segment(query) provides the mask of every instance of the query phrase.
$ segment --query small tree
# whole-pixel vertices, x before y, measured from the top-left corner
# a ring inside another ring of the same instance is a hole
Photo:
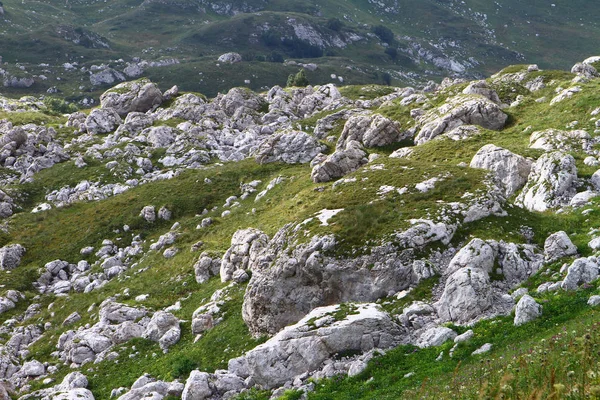
[[[303,69],[300,69],[298,73],[294,74],[290,74],[287,81],[287,86],[290,87],[305,87],[309,85],[309,82],[307,78]]]

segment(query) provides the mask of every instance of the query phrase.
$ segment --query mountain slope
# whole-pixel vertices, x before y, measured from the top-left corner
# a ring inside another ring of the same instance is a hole
[[[292,59],[319,64],[316,72],[309,71],[309,78],[315,83],[330,83],[332,74],[342,76],[347,84],[396,82],[401,83],[424,82],[451,74],[469,77],[492,73],[504,65],[522,61],[565,68],[595,50],[600,10],[579,1],[562,4],[541,4],[510,1],[492,3],[480,1],[390,1],[372,2],[341,0],[322,2],[305,0],[297,2],[282,0],[273,1],[139,0],[100,2],[76,1],[22,2],[15,0],[5,0],[0,30],[3,45],[0,51],[9,73],[16,76],[34,76],[35,84],[28,89],[5,89],[6,93],[41,93],[54,86],[74,100],[97,96],[100,92],[98,86],[89,84],[88,77],[93,66],[112,67],[122,71],[135,56],[150,62],[165,59],[178,59],[177,67],[167,63],[163,69],[141,66],[166,89],[173,84],[212,96],[233,86],[246,85],[255,90],[276,84],[283,84],[288,74],[297,71],[298,66],[282,66],[278,61]],[[240,77],[232,77],[233,82],[201,74],[215,68],[216,58],[227,50],[242,53],[244,61],[235,67]],[[77,68],[66,75],[62,66],[64,62],[77,63]],[[379,37],[372,32],[379,26]]]
[[[570,72],[520,65],[508,67],[484,81],[447,80],[424,91],[410,87],[360,86],[274,87],[262,94],[238,87],[212,99],[193,93],[162,91],[146,78],[119,85],[103,93],[101,106],[78,113],[63,102],[0,98],[1,213],[3,223],[0,238],[0,384],[16,398],[140,398],[173,399],[269,398],[273,392],[286,398],[471,398],[503,394],[514,397],[595,394],[598,337],[588,326],[597,318],[599,264],[598,260],[600,88],[598,56],[576,65]]]

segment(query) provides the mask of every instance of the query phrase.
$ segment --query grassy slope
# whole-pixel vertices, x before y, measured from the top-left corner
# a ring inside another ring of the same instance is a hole
[[[182,235],[175,245],[181,250],[175,258],[166,261],[160,254],[151,254],[124,278],[112,282],[102,289],[89,294],[73,294],[69,300],[45,296],[40,300],[43,312],[33,321],[51,321],[54,327],[32,349],[32,358],[48,360],[59,335],[67,329],[60,326],[66,316],[77,309],[84,318],[82,322],[95,322],[94,312],[85,312],[89,306],[129,288],[129,296],[121,295],[120,300],[134,304],[132,299],[141,294],[150,294],[145,306],[155,310],[182,301],[178,317],[189,321],[192,312],[222,284],[214,279],[200,287],[194,282],[192,266],[197,255],[189,252],[189,247],[201,239],[205,243],[203,249],[224,253],[232,235],[238,228],[252,226],[272,235],[287,222],[304,220],[323,208],[345,208],[326,228],[313,223],[305,227],[311,233],[335,233],[341,240],[340,252],[348,253],[370,241],[374,244],[407,225],[407,219],[434,213],[440,208],[438,201],[456,201],[466,190],[473,191],[481,184],[483,172],[457,167],[458,162],[468,162],[482,145],[494,143],[524,155],[536,157],[541,153],[527,149],[529,134],[522,133],[525,127],[532,126],[533,130],[551,127],[560,128],[574,120],[581,120],[581,127],[593,132],[588,113],[600,104],[600,84],[595,81],[582,85],[584,90],[571,100],[553,106],[528,100],[520,107],[508,109],[512,122],[501,132],[484,131],[482,135],[464,141],[436,140],[418,147],[410,160],[379,159],[375,163],[384,165],[385,170],[376,173],[362,170],[352,174],[358,181],[331,189],[332,184],[316,185],[309,180],[309,166],[259,165],[250,160],[235,164],[215,165],[204,171],[189,171],[173,180],[148,184],[101,202],[78,204],[40,214],[27,213],[48,190],[76,183],[83,178],[110,179],[97,164],[81,170],[68,163],[60,164],[37,175],[35,182],[24,187],[23,212],[9,220],[10,233],[1,237],[1,243],[21,242],[28,251],[17,273],[0,272],[0,280],[6,287],[24,291],[29,300],[36,295],[31,286],[45,262],[60,258],[74,263],[80,259],[79,249],[88,245],[99,245],[104,238],[127,243],[131,234],[141,234],[148,244],[167,230],[171,223],[147,224],[137,214],[146,204],[165,205],[174,212],[174,219],[180,222]],[[455,396],[476,397],[470,388],[489,380],[490,391],[499,385],[501,377],[485,376],[487,366],[467,355],[484,342],[495,343],[494,358],[508,360],[535,345],[540,338],[549,338],[560,330],[575,330],[578,336],[584,335],[584,327],[597,316],[584,306],[584,301],[594,288],[578,294],[541,297],[546,302],[544,318],[523,328],[512,329],[509,317],[475,326],[476,339],[457,352],[456,359],[434,362],[440,348],[415,352],[412,348],[401,348],[374,362],[364,374],[349,380],[325,382],[313,396],[318,399],[333,398],[396,398],[402,392],[411,399],[423,385],[423,395],[436,396],[434,383],[441,382],[449,387],[447,399]],[[144,371],[165,379],[183,377],[192,367],[210,370],[223,367],[228,360],[259,343],[249,337],[240,315],[242,287],[233,291],[224,322],[194,345],[188,322],[184,324],[182,341],[167,355],[162,355],[157,345],[140,339],[124,345],[118,363],[104,362],[87,373],[97,398],[107,398],[111,388],[130,385]],[[579,211],[559,215],[533,213],[517,208],[508,208],[510,218],[491,217],[465,226],[456,234],[455,246],[472,236],[524,242],[518,228],[524,225],[532,227],[536,234],[533,241],[540,245],[550,233],[563,229],[569,233],[582,254],[589,254],[587,230],[600,224],[600,212],[595,201],[592,213],[584,215]],[[203,217],[197,216],[203,209],[222,205],[229,195],[239,195],[239,183],[262,179],[260,190],[272,179],[280,175],[288,179],[256,204],[251,196],[227,218],[220,218],[221,210],[208,214],[217,221],[211,228],[199,231],[194,228]],[[438,184],[436,189],[425,194],[394,195],[378,201],[376,192],[381,185],[410,186],[441,173],[451,173],[452,177]],[[409,107],[392,106],[380,111],[407,124]],[[556,79],[565,87],[572,75],[542,71],[545,76]],[[595,170],[583,165],[582,157],[576,155],[580,176],[589,177]],[[372,97],[368,91],[351,87],[344,89],[346,95]],[[548,277],[539,274],[526,285],[533,289]],[[4,320],[24,311],[24,301],[14,310],[1,316]],[[430,296],[432,280],[417,291],[417,295]],[[520,380],[511,379],[519,390],[533,390]],[[532,97],[552,96],[555,87],[550,87]],[[395,303],[385,307],[399,312],[403,304]],[[130,225],[132,232],[126,234],[121,231],[123,224]],[[570,383],[555,373],[555,382]],[[393,149],[371,149],[384,155]],[[401,378],[408,372],[416,372],[412,379]],[[500,360],[496,370],[509,368]],[[211,185],[203,184],[206,176],[214,181]],[[325,192],[315,192],[316,186],[325,186]],[[55,302],[52,316],[46,306]],[[70,371],[62,366],[57,377]],[[44,116],[50,124],[61,122]],[[575,363],[555,357],[556,362]],[[439,102],[451,92],[431,101]],[[143,274],[134,272],[149,267]],[[578,377],[581,371],[573,366]]]

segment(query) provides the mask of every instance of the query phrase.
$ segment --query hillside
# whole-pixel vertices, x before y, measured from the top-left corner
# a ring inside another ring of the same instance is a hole
[[[275,87],[261,93],[238,87],[212,98],[173,87],[165,91],[146,78],[120,84],[102,93],[99,106],[79,112],[58,99],[0,98],[0,217],[0,399],[204,399],[591,398],[598,395],[598,339],[600,182],[598,135],[600,131],[600,57],[590,57],[566,71],[541,69],[538,65],[512,65],[483,80],[446,79],[423,90],[379,85]]]
[[[340,0],[319,1],[259,0],[124,0],[96,1],[67,0],[33,1],[5,0],[0,18],[0,54],[4,63],[4,94],[19,97],[25,94],[52,94],[88,106],[107,88],[121,81],[148,76],[164,90],[176,84],[183,90],[200,92],[212,96],[236,86],[245,86],[257,91],[276,85],[284,85],[289,74],[297,72],[299,63],[305,65],[311,83],[421,85],[450,75],[471,78],[487,76],[508,64],[535,63],[544,68],[567,68],[596,50],[600,11],[583,0],[543,5],[515,0],[498,2],[478,1],[392,0],[376,1]],[[239,52],[243,61],[233,64],[217,61],[219,56],[229,52]]]

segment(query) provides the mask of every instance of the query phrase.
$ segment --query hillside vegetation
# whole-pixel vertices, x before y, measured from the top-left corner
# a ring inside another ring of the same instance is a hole
[[[518,1],[489,2],[479,1],[388,0],[373,2],[354,0],[302,1],[226,0],[112,0],[107,2],[70,0],[33,1],[5,0],[0,18],[0,37],[6,93],[13,95],[55,93],[86,106],[107,88],[122,80],[148,76],[165,90],[175,84],[188,91],[197,91],[212,96],[236,86],[246,86],[257,91],[285,82],[288,75],[299,68],[290,61],[308,65],[307,74],[312,84],[339,83],[341,78],[345,84],[421,84],[450,75],[472,78],[486,76],[509,64],[520,62],[538,63],[541,67],[566,68],[596,50],[599,11],[582,0],[541,5]],[[217,60],[220,55],[229,52],[240,53],[242,62],[231,65]]]
[[[174,87],[166,91],[145,77],[105,90],[98,106],[78,112],[60,100],[0,97],[0,218],[0,395],[15,399],[254,399],[541,398],[553,399],[596,398],[600,393],[598,334],[600,219],[600,166],[597,136],[600,132],[600,57],[591,57],[567,71],[542,69],[536,65],[512,65],[483,80],[446,79],[425,89],[374,85],[274,87],[259,93],[239,86],[213,98]],[[132,10],[161,8],[164,2],[146,2],[142,5],[131,2]],[[89,4],[70,1],[72,12]],[[97,3],[108,17],[111,3]]]

